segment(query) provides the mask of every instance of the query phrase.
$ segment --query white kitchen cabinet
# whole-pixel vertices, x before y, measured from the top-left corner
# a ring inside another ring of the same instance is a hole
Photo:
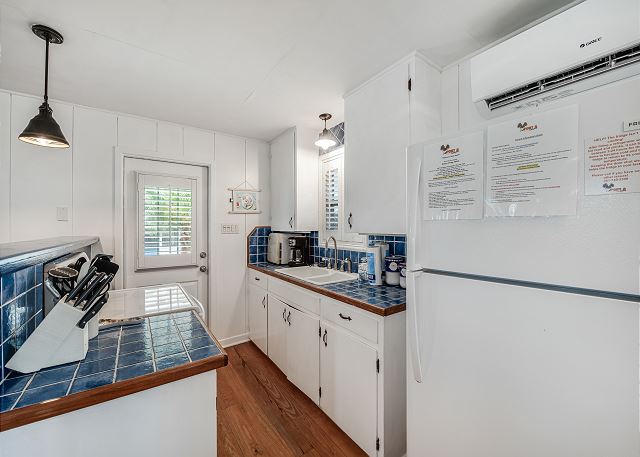
[[[271,142],[271,228],[275,231],[309,231],[318,229],[318,149],[313,144],[315,140],[314,131],[296,127],[289,129]]]
[[[268,340],[267,345],[269,358],[275,363],[282,372],[286,374],[287,366],[287,344],[286,340],[287,334],[287,326],[286,315],[288,306],[284,302],[272,295],[268,295]]]
[[[267,302],[267,291],[253,284],[249,284],[248,289],[249,336],[249,337],[263,353],[268,354],[267,339],[267,323],[268,319]]]
[[[318,405],[319,399],[319,364],[318,360],[319,354],[319,319],[293,307],[289,306],[287,312],[286,352],[287,362],[286,374],[288,379]]]
[[[390,67],[346,95],[344,99],[345,119],[345,213],[347,220],[346,229],[351,232],[364,233],[406,234],[405,220],[406,210],[405,184],[406,148],[411,144],[440,136],[441,131],[440,110],[440,71],[427,62],[419,53],[415,53]]]
[[[320,351],[321,394],[320,401],[320,408],[369,455],[374,457],[377,453],[378,439],[377,431],[378,379],[377,363],[378,357],[377,350],[361,341],[354,335],[346,331],[324,323],[321,329],[322,337]]]
[[[406,454],[406,383],[405,312],[383,317],[322,295],[251,269],[248,276],[251,285],[268,288],[268,355],[294,385],[307,395],[370,456],[400,457]]]

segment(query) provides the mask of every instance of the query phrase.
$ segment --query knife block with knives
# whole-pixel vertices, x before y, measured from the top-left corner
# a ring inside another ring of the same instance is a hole
[[[120,267],[105,256],[101,256],[93,261],[85,276],[79,279],[76,285],[67,295],[63,296],[24,343],[6,364],[7,368],[23,373],[29,373],[49,367],[77,361],[84,359],[88,350],[89,340],[98,334],[98,321],[97,314],[107,301],[110,284]]]

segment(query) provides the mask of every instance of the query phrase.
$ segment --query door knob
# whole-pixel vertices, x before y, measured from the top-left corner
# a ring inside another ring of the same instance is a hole
[[[206,252],[202,251],[201,253],[200,251],[199,257],[203,259],[207,257],[207,256]]]
[[[207,267],[203,265],[204,266],[200,266],[199,269],[202,273],[203,271],[203,273],[208,271],[208,268]]]

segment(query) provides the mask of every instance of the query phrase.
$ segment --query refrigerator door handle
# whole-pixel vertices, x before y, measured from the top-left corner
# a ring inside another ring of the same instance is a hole
[[[417,298],[418,295],[417,290],[418,279],[422,274],[421,270],[416,272],[409,272],[407,275],[407,302],[408,320],[410,324],[408,328],[409,355],[415,381],[421,383],[423,379],[422,360],[421,351],[420,325]]]
[[[417,262],[416,254],[417,252],[417,243],[421,236],[420,231],[422,222],[421,217],[421,201],[420,197],[421,171],[423,159],[422,147],[417,151],[413,151],[409,150],[407,160],[407,226],[408,230],[407,261],[407,266],[409,271],[417,271],[422,270],[422,266]]]

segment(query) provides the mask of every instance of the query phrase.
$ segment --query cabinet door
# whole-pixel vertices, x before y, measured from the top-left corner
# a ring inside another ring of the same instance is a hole
[[[267,345],[269,358],[286,374],[287,364],[286,353],[287,355],[286,336],[286,314],[288,306],[280,300],[276,298],[272,295],[268,295],[268,340]]]
[[[286,373],[289,380],[317,404],[319,400],[319,337],[318,332],[320,320],[292,307],[288,307],[287,314],[287,368]]]
[[[322,390],[320,401],[320,408],[370,456],[376,456],[377,424],[377,351],[354,337],[349,333],[322,323],[321,331],[322,335],[320,342],[320,386]]]
[[[249,333],[250,339],[267,355],[267,294],[265,290],[250,283],[248,290]]]
[[[273,231],[289,231],[293,229],[295,224],[295,129],[290,129],[274,140],[271,144],[271,226]]]
[[[410,103],[408,86],[409,63],[402,63],[391,69],[345,98],[345,203],[346,231],[362,233],[406,233],[405,224],[405,151],[409,143],[410,115]]]

